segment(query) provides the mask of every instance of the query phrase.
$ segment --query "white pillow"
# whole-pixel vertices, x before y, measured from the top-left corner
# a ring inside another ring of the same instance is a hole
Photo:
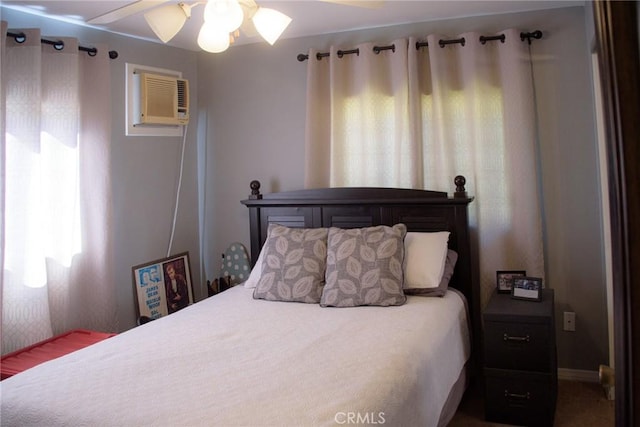
[[[434,288],[438,287],[443,276],[448,247],[448,241],[450,232],[408,232],[405,237],[404,242],[405,251],[404,268],[404,288]]]
[[[260,280],[262,273],[263,254],[265,253],[264,246],[261,250],[258,258],[250,274],[249,278],[245,281],[244,286],[246,288],[255,288]]]

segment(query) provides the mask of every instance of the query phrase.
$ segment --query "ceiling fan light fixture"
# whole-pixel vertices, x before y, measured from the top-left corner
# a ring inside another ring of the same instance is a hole
[[[208,0],[204,12],[204,18],[205,22],[216,20],[221,25],[230,33],[238,29],[242,24],[244,17],[243,11],[238,1],[239,0]]]
[[[154,9],[144,14],[145,19],[150,27],[159,39],[164,43],[170,41],[180,30],[184,25],[186,21],[191,15],[191,6],[182,3],[177,4],[173,4]]]
[[[292,19],[283,13],[273,9],[261,7],[260,6],[254,15],[253,14],[252,20],[256,29],[261,36],[271,45],[275,43],[290,23]]]
[[[224,28],[219,25],[216,25],[215,21],[205,21],[199,32],[197,42],[201,49],[213,53],[219,53],[225,51],[230,46],[230,35]]]

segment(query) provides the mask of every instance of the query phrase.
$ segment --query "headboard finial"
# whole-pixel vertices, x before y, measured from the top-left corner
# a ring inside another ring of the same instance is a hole
[[[259,181],[258,180],[254,180],[250,182],[251,193],[248,199],[262,199],[262,194],[260,194],[260,189],[261,185]]]
[[[467,193],[465,188],[466,180],[464,176],[460,175],[459,175],[454,178],[454,184],[456,185],[456,189],[454,195],[455,198],[465,198],[467,197]]]

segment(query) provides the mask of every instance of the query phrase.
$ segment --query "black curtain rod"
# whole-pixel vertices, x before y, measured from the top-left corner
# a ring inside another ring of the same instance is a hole
[[[521,32],[520,35],[521,41],[528,40],[528,43],[531,44],[531,39],[542,39],[542,32],[539,30],[531,32]],[[480,43],[484,45],[488,41],[499,41],[504,44],[506,37],[504,34],[494,36],[480,36],[479,39]],[[465,46],[466,41],[464,37],[463,38],[446,40],[440,39],[439,42],[439,46],[443,49],[446,45],[453,44],[458,44]],[[374,46],[373,51],[377,54],[384,50],[391,50],[395,53],[395,45],[391,45],[387,46]],[[340,59],[346,54],[354,54],[359,55],[359,49],[353,49],[351,50],[338,50],[337,54]],[[329,52],[316,53],[316,60],[331,56]],[[309,54],[297,54],[297,60],[303,62],[309,58]],[[428,46],[428,42],[416,42],[416,49]]]
[[[51,45],[58,51],[63,50],[65,46],[63,41],[59,40],[55,41],[44,39],[40,39],[41,43]],[[16,42],[20,44],[26,42],[26,35],[21,32],[19,33],[7,32],[7,37],[13,37]],[[98,51],[96,47],[91,47],[91,48],[79,45],[78,48],[79,51],[87,52],[88,56],[96,56]],[[116,59],[118,56],[118,52],[114,50],[108,52],[111,59]]]

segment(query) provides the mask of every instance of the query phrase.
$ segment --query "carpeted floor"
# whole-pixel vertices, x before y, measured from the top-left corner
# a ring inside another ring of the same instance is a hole
[[[558,395],[554,427],[603,427],[614,426],[615,416],[614,401],[607,400],[600,384],[583,382],[560,380],[558,384]],[[483,399],[479,395],[471,394],[464,398],[449,427],[500,426],[503,425],[484,421]]]

